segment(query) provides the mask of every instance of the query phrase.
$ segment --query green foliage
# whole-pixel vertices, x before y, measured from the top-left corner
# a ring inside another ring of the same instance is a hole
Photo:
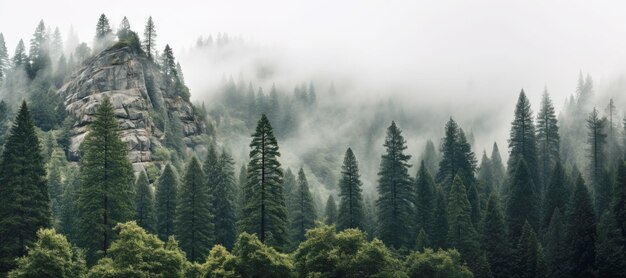
[[[448,244],[452,247],[458,249],[464,259],[474,271],[477,264],[477,260],[480,255],[480,248],[478,235],[475,228],[472,223],[471,216],[471,206],[468,200],[466,190],[459,176],[457,176],[454,181],[448,197],[448,203],[447,207],[448,215]]]
[[[523,90],[521,90],[515,110],[514,119],[511,125],[509,144],[509,150],[510,154],[508,164],[509,178],[515,175],[522,160],[525,161],[526,167],[528,171],[527,175],[529,176],[533,186],[533,190],[537,195],[540,191],[541,185],[538,174],[537,142],[534,122],[530,103]],[[521,230],[524,220],[523,218],[517,228],[509,230],[513,236],[518,236]],[[510,188],[506,188],[505,193],[516,190],[514,184],[510,184]],[[537,227],[533,219],[528,220],[533,227]]]
[[[89,132],[81,146],[82,154],[80,172],[81,181],[78,203],[80,221],[79,226],[79,246],[86,248],[88,262],[94,262],[98,256],[105,256],[113,237],[112,229],[117,223],[127,221],[132,219],[135,211],[133,183],[133,168],[127,157],[127,151],[126,144],[119,138],[119,125],[113,111],[114,110],[109,98],[105,97],[96,113],[96,118],[89,127]]]
[[[210,251],[205,263],[202,266],[202,277],[213,278],[242,277],[235,273],[235,270],[229,269],[233,267],[236,258],[228,252],[226,248],[218,244],[213,247]]]
[[[442,158],[439,164],[439,170],[436,176],[436,181],[443,186],[447,193],[449,192],[454,179],[459,176],[464,184],[472,184],[476,182],[474,175],[476,169],[477,163],[475,155],[471,150],[471,146],[468,142],[463,130],[459,128],[456,122],[452,118],[445,124],[445,136],[442,140],[441,150]]]
[[[534,230],[528,222],[525,222],[516,249],[516,260],[515,270],[517,275],[516,277],[524,278],[545,277],[546,266],[541,247],[536,237]]]
[[[281,277],[293,277],[293,263],[290,257],[277,251],[273,248],[265,245],[255,236],[244,232],[240,234],[235,244],[232,252],[235,257],[233,267],[241,277],[256,277],[260,278]]]
[[[135,182],[135,188],[136,192],[135,199],[135,219],[138,225],[143,228],[146,232],[151,233],[156,233],[155,220],[155,208],[154,199],[151,187],[149,183],[148,178],[145,172],[141,171]]]
[[[615,184],[612,203],[611,208],[612,213],[615,218],[615,222],[619,231],[621,235],[624,240],[622,243],[623,248],[626,250],[626,167],[623,163],[619,163],[616,181]]]
[[[216,186],[212,189],[213,199],[213,206],[214,222],[216,237],[216,243],[223,245],[227,248],[232,248],[236,238],[236,199],[234,169],[234,162],[231,156],[224,150],[221,154],[217,162],[217,170],[218,178],[216,182]]]
[[[434,251],[428,248],[421,252],[412,252],[406,259],[405,264],[407,275],[411,277],[438,278],[470,278],[474,277],[471,271],[461,262],[461,256],[457,250],[442,250]]]
[[[494,142],[491,157],[490,156],[491,164],[491,168],[492,172],[494,189],[501,191],[502,186],[505,179],[506,174],[497,143]]]
[[[600,118],[597,110],[594,108],[587,119],[588,137],[587,143],[589,144],[588,150],[589,166],[589,176],[591,179],[591,184],[595,187],[602,183],[603,174],[605,170],[606,150],[606,139],[607,135],[605,132],[607,122],[605,118]]]
[[[434,181],[427,169],[424,161],[422,161],[416,177],[416,199],[415,203],[416,209],[416,223],[417,229],[423,230],[428,235],[433,235],[436,218],[434,212],[436,207],[435,205],[437,200],[436,195],[436,190]]]
[[[509,237],[512,242],[517,242],[521,234],[523,225],[527,220],[531,225],[533,227],[537,227],[538,213],[538,199],[534,184],[532,180],[532,175],[523,157],[516,165],[517,169],[515,171],[511,181],[511,190],[507,204],[506,212]]]
[[[315,226],[316,212],[305,174],[301,167],[298,173],[297,187],[290,197],[290,205],[289,209],[290,215],[290,228],[292,239],[292,243],[296,245],[305,239],[305,231]]]
[[[205,257],[208,253],[214,241],[214,236],[215,228],[213,224],[213,216],[210,205],[211,197],[205,181],[205,175],[197,158],[193,156],[187,165],[181,187],[178,196],[176,212],[176,224],[175,228],[176,234],[182,248],[186,252],[188,260],[196,262]]]
[[[112,244],[107,257],[99,260],[97,264],[92,267],[87,276],[90,278],[111,277],[183,277],[183,268],[185,260],[184,254],[178,247],[176,241],[171,237],[166,245],[154,235],[149,234],[133,221],[116,225],[115,230],[118,233],[116,239]]]
[[[339,182],[339,194],[340,200],[337,223],[337,229],[342,230],[352,228],[364,229],[364,224],[365,218],[363,205],[363,201],[360,176],[358,166],[358,162],[351,149],[349,147],[344,157],[341,174],[341,178]]]
[[[157,233],[160,239],[163,240],[167,239],[169,236],[174,234],[177,200],[179,184],[178,176],[173,166],[168,163],[165,167],[157,182],[157,186],[155,191],[156,217],[156,223]]]
[[[43,158],[41,154],[40,142],[35,132],[35,128],[29,111],[25,101],[23,102],[10,130],[0,162],[0,221],[0,275],[11,269],[14,264],[14,258],[26,255],[26,247],[35,239],[37,231],[42,227],[50,226],[50,202],[46,180],[46,173]]]
[[[413,244],[414,237],[412,226],[414,222],[414,211],[415,191],[413,187],[413,182],[408,173],[410,155],[403,154],[406,148],[406,141],[402,135],[400,130],[393,121],[391,125],[387,130],[387,134],[384,145],[386,150],[381,158],[380,169],[378,173],[378,188],[379,198],[376,202],[379,222],[378,234],[381,240],[393,248],[407,247]]]
[[[448,247],[448,231],[449,229],[448,220],[447,199],[444,190],[441,186],[437,186],[435,193],[436,199],[434,211],[434,219],[433,232],[431,235],[431,242],[434,248],[444,248]]]
[[[623,246],[624,239],[621,235],[615,222],[615,219],[611,212],[605,212],[601,218],[598,227],[598,241],[596,247],[596,260],[598,271],[598,277],[626,277],[626,251]]]
[[[560,209],[560,211],[565,211],[565,207],[567,203],[569,195],[566,187],[567,177],[564,169],[558,160],[555,165],[549,182],[545,190],[542,208],[543,210],[541,227],[547,228],[553,215],[555,209]]]
[[[82,277],[86,271],[85,259],[83,253],[78,249],[71,247],[65,236],[59,234],[53,229],[40,229],[37,233],[37,239],[29,249],[26,256],[22,257],[17,260],[17,267],[8,274],[8,278],[43,278],[52,277],[67,278]]]
[[[156,39],[157,35],[155,29],[154,23],[151,16],[150,16],[145,27],[144,34],[144,39],[142,45],[149,58],[152,59],[155,51],[156,49]]]
[[[582,176],[579,173],[576,183],[568,208],[567,223],[567,232],[566,241],[569,247],[570,262],[570,274],[579,277],[586,275],[592,275],[595,268],[595,258],[596,254],[595,245],[597,240],[596,227],[596,218],[592,201]]]
[[[545,254],[546,262],[548,266],[546,276],[553,278],[562,278],[569,277],[569,256],[568,252],[569,244],[566,240],[566,234],[567,232],[563,217],[560,209],[557,207],[553,212],[548,229],[545,234]]]
[[[538,151],[538,159],[540,174],[540,181],[545,187],[550,181],[550,177],[554,168],[556,163],[560,161],[560,157],[559,153],[560,149],[560,140],[558,122],[553,104],[547,91],[547,89],[544,89],[540,109],[537,118],[536,132]],[[552,211],[546,217],[548,222]]]
[[[266,116],[262,115],[250,144],[251,149],[249,157],[247,183],[244,189],[245,206],[243,210],[243,216],[240,220],[240,226],[245,232],[258,234],[261,242],[280,248],[285,246],[288,242],[287,221],[287,215],[282,183],[283,174],[277,159],[280,155],[279,148],[271,126]]]
[[[325,224],[330,225],[334,225],[337,221],[337,207],[336,203],[332,194],[331,193],[328,198],[326,203],[325,210],[324,220]]]
[[[509,277],[512,275],[510,270],[512,263],[511,250],[504,217],[498,196],[495,192],[489,198],[484,219],[482,223],[482,234],[481,243],[486,253],[486,258],[490,265],[492,274],[494,278]]]

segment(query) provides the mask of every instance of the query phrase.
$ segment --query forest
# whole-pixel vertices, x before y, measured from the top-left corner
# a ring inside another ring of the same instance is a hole
[[[450,116],[445,124],[437,127],[441,137],[428,139],[419,153],[409,153],[403,126],[411,126],[411,117],[381,103],[372,114],[376,121],[363,120],[347,129],[357,135],[302,152],[295,151],[302,135],[316,123],[351,117],[332,99],[342,92],[333,85],[323,86],[311,81],[297,81],[292,93],[274,83],[266,91],[252,78],[223,76],[216,96],[211,102],[195,99],[169,44],[158,51],[156,23],[148,17],[142,36],[132,29],[125,16],[115,31],[104,13],[97,20],[93,44],[63,39],[59,30],[38,22],[27,49],[21,39],[11,56],[0,32],[0,277],[486,277],[626,277],[626,119],[622,119],[612,98],[599,109],[594,101],[594,81],[591,75],[579,75],[575,90],[558,114],[547,87],[535,109],[523,89],[519,92],[511,118],[506,147],[490,142],[491,150],[477,153],[473,129],[460,127],[466,121]],[[79,97],[92,104],[83,110],[71,101],[77,94],[96,94],[84,89],[82,79],[94,67],[93,75],[128,62],[130,69],[123,79],[109,78],[111,84],[94,84],[113,93],[97,98]],[[114,86],[131,86],[141,68],[140,100],[149,112],[134,116],[135,108],[118,95],[131,93]],[[197,41],[196,49],[218,48],[246,42],[222,34]],[[128,132],[149,128],[150,148],[128,139]]]

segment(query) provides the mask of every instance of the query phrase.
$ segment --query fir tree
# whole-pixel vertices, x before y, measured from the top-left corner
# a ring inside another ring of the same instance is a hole
[[[621,235],[615,222],[615,219],[611,212],[605,212],[601,218],[598,227],[598,240],[596,244],[596,262],[598,270],[598,277],[626,277],[626,251],[623,246],[624,239]]]
[[[16,69],[26,69],[26,71],[29,65],[28,56],[26,55],[24,43],[22,39],[20,39],[17,46],[13,56],[12,58],[13,68]]]
[[[481,209],[480,204],[481,202],[480,197],[475,185],[473,184],[469,184],[467,188],[467,193],[468,201],[470,202],[471,210],[471,217],[474,227],[478,227],[479,222],[481,219]]]
[[[524,160],[525,162],[528,174],[533,185],[533,191],[537,194],[540,190],[540,181],[538,176],[537,142],[530,103],[523,90],[520,93],[515,110],[514,119],[511,124],[511,128],[509,142],[509,150],[510,154],[507,168],[511,178],[519,168],[520,161]],[[509,231],[514,235],[519,235],[525,219],[521,219],[521,222],[517,228]],[[505,188],[507,194],[517,189],[514,188]],[[536,227],[534,220],[529,219],[531,226]],[[512,183],[509,187],[516,187]],[[540,196],[535,194],[535,197]]]
[[[568,200],[568,192],[566,188],[567,177],[564,169],[558,160],[551,175],[550,181],[547,185],[544,196],[542,208],[543,209],[542,218],[542,222],[541,224],[543,228],[547,228],[553,215],[555,209],[559,208],[561,212],[564,211]]]
[[[536,234],[531,226],[528,222],[525,222],[524,226],[523,226],[521,235],[517,244],[516,251],[516,277],[526,278],[545,277],[545,259],[544,259],[540,244],[537,239]]]
[[[567,234],[566,239],[569,246],[569,251],[570,275],[577,277],[587,277],[592,276],[595,268],[595,258],[596,254],[595,245],[597,240],[596,229],[596,219],[591,198],[581,175],[579,173],[573,193],[570,199],[567,221]]]
[[[587,120],[588,136],[589,152],[588,156],[589,160],[589,176],[592,182],[593,188],[597,188],[602,182],[603,174],[605,169],[606,151],[605,153],[606,141],[607,136],[605,132],[606,124],[606,118],[600,118],[597,110],[594,107]]]
[[[37,75],[39,71],[45,69],[50,66],[51,63],[49,53],[49,39],[44,22],[41,20],[38,25],[30,41],[29,58],[30,65],[28,73],[31,79]]]
[[[491,157],[490,155],[491,168],[492,172],[494,189],[500,192],[502,188],[502,185],[505,179],[506,174],[497,143],[494,142]]]
[[[156,223],[157,233],[160,239],[164,240],[168,238],[169,236],[174,234],[177,199],[179,184],[178,176],[173,166],[169,162],[163,170],[163,171],[157,182],[155,197],[156,209]]]
[[[511,258],[512,252],[509,244],[504,216],[496,193],[492,193],[489,198],[484,219],[481,226],[482,236],[481,242],[486,254],[486,258],[490,265],[492,274],[494,278],[506,277],[510,277],[512,274],[510,269],[512,265]]]
[[[146,24],[144,32],[143,48],[149,58],[153,58],[156,47],[156,41],[157,33],[156,33],[154,24],[151,16],[150,15]]]
[[[213,199],[213,208],[215,232],[216,236],[216,243],[224,246],[230,249],[234,244],[236,236],[236,199],[234,169],[234,162],[229,153],[224,150],[218,159],[217,166],[219,177],[217,185],[212,189]]]
[[[464,184],[471,184],[475,183],[475,179],[474,175],[477,165],[475,154],[472,152],[471,147],[462,129],[460,129],[454,120],[450,119],[446,124],[445,129],[445,136],[442,140],[443,142],[441,148],[442,158],[439,164],[439,170],[436,176],[436,181],[443,186],[447,193],[448,192],[454,178],[458,175],[462,180]]]
[[[80,232],[79,241],[80,246],[88,250],[88,262],[95,262],[97,252],[101,256],[105,256],[112,240],[113,233],[112,228],[119,222],[127,221],[132,219],[134,212],[133,177],[132,166],[127,157],[127,148],[125,143],[121,141],[119,134],[120,128],[114,113],[114,109],[109,98],[105,97],[97,110],[95,119],[89,127],[89,132],[81,146],[83,152],[80,170],[81,184],[78,203],[80,221],[79,228]]]
[[[150,185],[146,174],[143,170],[137,178],[135,182],[136,197],[135,200],[135,219],[138,225],[143,228],[146,232],[151,233],[156,233],[155,220],[155,212],[154,199]]]
[[[427,234],[423,228],[422,227],[419,231],[417,236],[415,250],[419,252],[424,252],[425,249],[431,247],[431,243],[430,243],[428,234]]]
[[[237,215],[236,219],[242,219],[243,215],[243,210],[246,204],[244,192],[247,182],[247,169],[245,165],[246,164],[243,164],[240,169],[238,177],[237,192],[237,208],[236,213],[237,211]],[[238,230],[239,232],[239,226],[237,226]]]
[[[521,234],[524,223],[528,221],[532,226],[537,227],[538,215],[538,201],[529,169],[523,157],[516,165],[516,169],[511,181],[511,190],[506,210],[508,231],[509,231],[509,236],[512,242],[517,242]]]
[[[325,211],[325,223],[328,225],[333,225],[337,223],[337,207],[336,203],[332,194],[328,197],[326,204]]]
[[[250,159],[248,166],[247,182],[244,192],[246,201],[241,220],[242,230],[251,233],[256,233],[262,242],[277,247],[283,247],[288,243],[287,232],[287,215],[282,183],[282,173],[278,159],[280,155],[279,148],[270,123],[266,116],[262,115],[259,121],[251,143]]]
[[[104,39],[113,31],[110,27],[109,21],[105,14],[101,14],[101,15],[96,26],[96,38],[99,39]]]
[[[342,230],[352,228],[364,229],[364,223],[365,219],[364,212],[362,190],[361,188],[362,184],[360,177],[358,166],[358,162],[351,149],[348,148],[344,157],[339,185],[339,194],[340,200],[337,224],[338,230]]]
[[[551,218],[549,226],[545,234],[545,252],[546,262],[548,266],[546,276],[552,278],[562,278],[571,277],[567,274],[569,273],[568,243],[566,240],[566,228],[560,208],[556,207]]]
[[[478,235],[472,223],[471,216],[471,206],[468,200],[466,190],[460,178],[456,177],[454,181],[448,197],[448,203],[447,207],[448,213],[448,242],[450,246],[457,249],[473,271],[475,270],[480,254],[480,248]]]
[[[63,192],[63,186],[61,174],[61,164],[57,158],[53,158],[49,160],[48,169],[48,175],[47,179],[48,191],[50,197],[52,213],[53,225],[54,227],[58,227],[57,221],[61,213],[61,200]]]
[[[436,186],[436,199],[434,211],[434,222],[433,233],[431,236],[432,240],[433,248],[439,248],[443,249],[448,247],[448,241],[447,243],[448,233],[449,227],[448,222],[447,201],[445,193],[441,186]]]
[[[79,223],[80,219],[77,217],[79,214],[78,202],[77,201],[79,196],[80,180],[78,169],[70,168],[67,172],[67,177],[61,200],[59,220],[59,231],[65,235],[72,242],[78,242],[79,229]]]
[[[434,213],[436,201],[436,189],[434,181],[432,177],[426,168],[424,161],[422,161],[416,177],[416,199],[415,203],[416,211],[416,228],[424,230],[426,234],[430,235],[434,234],[434,227],[435,217]]]
[[[550,176],[556,162],[560,160],[559,152],[560,150],[560,141],[558,123],[555,112],[555,110],[546,88],[544,91],[539,112],[537,116],[537,123],[536,127],[537,131],[538,157],[541,183],[546,187],[550,180]]]
[[[161,58],[161,68],[168,88],[171,88],[178,79],[178,73],[176,69],[176,64],[172,48],[168,44],[164,49]]]
[[[428,139],[426,144],[425,147],[424,152],[421,158],[421,161],[424,161],[425,166],[429,173],[433,174],[437,173],[438,167],[437,162],[438,164],[438,157],[435,146],[432,140]]]
[[[199,261],[205,259],[214,241],[214,231],[213,218],[210,205],[211,197],[206,187],[205,175],[197,158],[193,156],[187,165],[181,187],[178,195],[175,226],[176,236],[180,243],[181,248],[185,251],[188,259],[193,262]]]
[[[493,171],[491,161],[487,155],[485,150],[482,157],[480,165],[477,173],[478,189],[481,199],[481,209],[485,209],[487,199],[493,191],[494,186],[493,175]]]
[[[130,34],[131,30],[131,28],[128,19],[125,17],[124,17],[120,24],[120,25],[118,28],[117,35],[120,40],[124,40],[128,38]]]
[[[297,187],[290,197],[292,198],[292,202],[289,202],[294,206],[289,208],[290,214],[290,225],[292,237],[292,243],[297,244],[304,241],[306,231],[315,226],[316,213],[313,201],[305,174],[302,168],[299,169],[297,181]]]
[[[406,247],[413,242],[413,234],[411,225],[414,221],[414,195],[413,182],[408,173],[410,155],[404,154],[406,148],[406,141],[402,135],[400,130],[393,121],[388,129],[384,145],[386,152],[382,155],[379,173],[378,186],[379,198],[376,203],[378,212],[379,227],[378,232],[381,240],[393,248],[397,248]]]
[[[8,53],[4,36],[1,32],[0,34],[0,83],[2,83],[6,76],[10,67]]]
[[[50,202],[46,180],[46,172],[41,154],[40,141],[36,134],[34,125],[27,104],[23,102],[14,121],[7,139],[0,162],[0,222],[0,275],[5,274],[15,265],[15,259],[26,254],[27,247],[35,240],[37,229],[50,226]]]

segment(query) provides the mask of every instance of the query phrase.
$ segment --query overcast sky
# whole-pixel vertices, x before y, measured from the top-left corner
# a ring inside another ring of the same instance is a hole
[[[147,16],[152,15],[156,24],[159,46],[170,43],[176,51],[191,47],[199,36],[224,32],[257,42],[280,47],[314,71],[327,71],[353,75],[354,80],[378,78],[377,84],[394,84],[400,86],[418,84],[427,92],[446,95],[463,94],[462,89],[470,86],[481,92],[481,96],[497,96],[513,100],[521,88],[526,89],[534,103],[538,103],[542,89],[546,84],[554,96],[556,105],[560,107],[565,96],[573,92],[578,72],[591,73],[599,86],[626,71],[626,2],[622,1],[392,1],[274,1],[270,0],[260,1],[133,1],[125,0],[85,1],[62,0],[46,1],[0,0],[0,32],[4,33],[11,55],[20,37],[28,42],[40,18],[49,26],[58,26],[65,37],[72,24],[83,42],[91,43],[97,19],[104,12],[114,25],[118,25],[123,16],[127,16],[133,29],[142,34]],[[407,94],[421,94],[407,89]]]

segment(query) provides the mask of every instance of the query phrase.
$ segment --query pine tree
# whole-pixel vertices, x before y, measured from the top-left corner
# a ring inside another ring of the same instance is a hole
[[[94,262],[97,257],[106,255],[112,239],[113,233],[112,228],[119,222],[131,220],[134,214],[133,173],[132,165],[127,157],[127,148],[125,143],[121,141],[119,134],[120,128],[114,113],[113,105],[108,98],[104,98],[97,111],[95,119],[89,127],[89,132],[81,146],[83,152],[80,171],[81,184],[78,202],[80,221],[79,225],[80,235],[79,242],[80,246],[88,250],[88,262]]]
[[[570,199],[567,221],[567,239],[570,249],[569,253],[570,257],[569,263],[571,272],[570,274],[576,277],[590,277],[587,275],[592,275],[595,268],[595,258],[596,254],[595,245],[597,240],[596,229],[596,218],[591,198],[581,175],[579,173],[573,193]]]
[[[601,218],[598,227],[598,239],[596,247],[596,262],[598,270],[598,277],[626,277],[626,251],[623,246],[624,239],[621,235],[615,222],[615,219],[611,212],[605,212]]]
[[[450,246],[457,249],[473,271],[476,268],[480,254],[480,248],[478,235],[472,223],[471,216],[471,206],[468,200],[466,190],[460,177],[457,176],[454,181],[448,197],[448,224],[449,228],[448,233],[448,242]]]
[[[537,143],[535,130],[530,103],[523,90],[522,90],[519,96],[515,111],[514,119],[511,125],[509,144],[509,150],[510,154],[507,167],[510,177],[514,176],[517,170],[521,160],[524,160],[528,170],[528,174],[533,185],[533,190],[536,195],[541,187],[538,174]],[[516,229],[509,231],[514,235],[518,235],[521,230],[524,220],[523,218]],[[505,188],[505,192],[508,196],[509,192],[515,190],[514,188]],[[533,221],[529,219],[531,226],[537,227]],[[511,187],[516,186],[511,184]]]
[[[337,207],[336,203],[332,194],[331,194],[327,200],[325,210],[325,223],[328,225],[335,225],[337,222]]]
[[[287,215],[282,183],[282,173],[278,159],[280,155],[279,148],[270,123],[266,116],[262,115],[259,121],[251,143],[250,160],[247,168],[248,172],[246,187],[244,191],[246,201],[241,220],[242,230],[251,233],[256,233],[262,242],[275,247],[285,247],[288,241],[287,234]]]
[[[560,211],[565,211],[565,207],[568,201],[568,192],[566,188],[567,177],[564,169],[558,160],[551,175],[550,181],[547,185],[544,196],[542,208],[543,210],[541,227],[547,228],[553,215],[555,209],[560,209]]]
[[[236,236],[236,199],[234,169],[234,161],[228,152],[224,149],[218,159],[217,164],[217,168],[219,177],[217,185],[212,189],[213,199],[213,208],[215,232],[216,236],[216,243],[224,246],[230,249],[234,244]]]
[[[416,199],[415,203],[416,211],[416,228],[424,230],[426,234],[430,235],[434,234],[434,227],[435,217],[434,213],[436,201],[436,190],[434,180],[426,168],[424,161],[422,161],[416,177]]]
[[[109,21],[106,15],[102,14],[101,15],[96,26],[96,38],[99,39],[104,39],[113,31],[110,27]]]
[[[542,100],[539,112],[537,116],[537,123],[536,127],[537,131],[538,158],[539,162],[540,178],[542,185],[546,186],[550,180],[550,176],[556,162],[560,160],[559,152],[560,150],[560,141],[558,123],[556,116],[554,107],[546,88],[542,96]]]
[[[538,199],[534,189],[535,187],[528,167],[523,157],[516,165],[516,169],[511,181],[511,190],[506,210],[508,228],[510,240],[513,242],[517,242],[521,234],[524,223],[528,221],[532,227],[537,227],[538,217]]]
[[[138,225],[143,228],[146,232],[151,233],[156,233],[155,220],[155,212],[154,199],[151,187],[148,180],[146,173],[142,171],[137,178],[135,182],[135,188],[136,192],[135,199],[135,219]]]
[[[548,266],[546,276],[552,278],[562,278],[571,277],[568,275],[569,271],[568,243],[566,237],[567,232],[563,217],[560,209],[556,207],[551,218],[549,226],[545,234],[545,251],[546,262]]]
[[[23,69],[28,70],[29,63],[28,58],[25,51],[25,47],[24,43],[22,39],[20,39],[17,46],[14,54],[12,58],[13,68],[16,69]]]
[[[384,145],[386,152],[382,155],[379,173],[378,186],[379,198],[376,203],[378,212],[379,227],[378,231],[381,240],[390,246],[394,248],[408,247],[412,243],[414,234],[411,225],[414,221],[414,193],[413,182],[408,173],[410,155],[403,154],[406,148],[406,141],[402,135],[400,130],[393,121],[388,129]]]
[[[158,180],[155,194],[156,214],[156,223],[157,233],[160,239],[164,240],[175,233],[175,223],[177,200],[179,182],[177,174],[173,166],[169,162],[163,170],[161,175]]]
[[[245,165],[246,164],[243,164],[240,169],[238,177],[237,192],[237,211],[236,209],[237,215],[236,219],[242,219],[243,217],[243,210],[246,204],[244,192],[247,182],[247,169]],[[240,230],[238,224],[237,227],[238,231]]]
[[[290,214],[290,225],[292,237],[292,244],[298,244],[304,240],[306,231],[315,226],[316,213],[313,201],[305,174],[302,168],[299,169],[297,181],[297,187],[290,197],[292,198],[292,202],[289,202],[294,206],[289,208]]]
[[[154,53],[156,49],[156,41],[157,33],[156,33],[154,24],[151,16],[150,16],[145,27],[144,34],[143,46],[144,50],[150,59],[154,58]]]
[[[501,191],[505,178],[506,174],[497,143],[494,142],[491,156],[490,157],[493,180],[494,189],[499,192]]]
[[[124,40],[128,38],[130,34],[131,30],[131,28],[128,19],[125,17],[124,17],[120,24],[120,25],[118,28],[117,35],[120,40]]]
[[[422,227],[419,231],[417,236],[415,250],[419,252],[424,252],[425,249],[431,247],[431,244],[429,240],[429,235],[427,234],[423,228]]]
[[[176,237],[179,241],[181,247],[185,252],[189,261],[196,262],[205,259],[214,241],[214,234],[215,228],[213,224],[213,218],[210,205],[211,197],[206,187],[205,175],[197,158],[193,155],[186,167],[182,185],[179,191],[177,203],[175,227]]]
[[[605,170],[606,150],[605,151],[606,143],[606,138],[607,136],[605,132],[606,124],[606,118],[600,118],[597,110],[594,107],[587,120],[588,136],[589,152],[588,156],[589,160],[589,176],[592,182],[593,188],[597,188],[602,182],[603,174]]]
[[[37,75],[39,71],[49,67],[51,63],[49,53],[49,39],[44,22],[41,20],[38,25],[30,41],[29,57],[30,63],[29,72],[28,72],[31,79]]]
[[[467,187],[467,193],[468,199],[470,203],[471,209],[471,217],[474,227],[478,227],[479,222],[481,219],[481,209],[480,204],[481,202],[480,197],[475,185],[470,183]]]
[[[487,260],[490,265],[492,274],[494,278],[506,277],[510,277],[512,274],[510,270],[512,263],[512,253],[507,234],[507,231],[504,216],[500,204],[499,199],[496,193],[492,193],[489,198],[484,219],[481,226],[482,236],[481,242],[486,254]]]
[[[10,68],[9,63],[8,53],[4,36],[1,32],[0,34],[0,84],[3,82],[8,72],[9,68]]]
[[[178,79],[178,73],[176,69],[176,64],[172,48],[167,44],[163,51],[161,58],[161,68],[168,88],[172,87]]]
[[[531,226],[528,222],[525,222],[524,226],[523,226],[521,235],[517,244],[516,251],[516,266],[515,264],[516,277],[525,278],[536,278],[544,277],[545,273],[545,260],[542,253],[540,244],[537,239],[536,234]]]
[[[41,154],[40,141],[36,134],[34,125],[27,104],[23,102],[14,121],[4,147],[3,153],[0,159],[0,216],[0,275],[5,274],[15,265],[14,259],[25,255],[28,246],[35,240],[37,230],[42,227],[48,227],[50,223],[50,201],[47,188],[45,168]]]
[[[79,213],[78,203],[80,176],[77,168],[70,168],[67,172],[67,178],[63,192],[61,202],[59,220],[59,231],[65,235],[72,242],[78,242],[79,228],[80,219],[77,217]]]
[[[48,191],[50,198],[52,213],[53,227],[58,227],[58,219],[61,213],[61,200],[63,192],[63,184],[61,174],[61,164],[57,158],[51,158],[48,164],[48,172],[47,183]]]
[[[432,140],[428,139],[426,144],[425,147],[424,152],[421,158],[421,161],[424,161],[425,166],[429,173],[434,174],[438,172],[438,157],[435,146]]]
[[[613,194],[613,198],[611,206],[612,213],[615,218],[615,222],[620,233],[622,238],[625,239],[622,243],[624,250],[626,250],[626,167],[623,163],[619,163],[618,168],[617,176],[616,180]]]
[[[458,175],[462,180],[464,184],[472,184],[476,182],[474,175],[477,167],[477,161],[469,143],[462,129],[460,129],[454,120],[450,119],[446,124],[445,129],[445,135],[441,148],[442,158],[439,164],[439,170],[436,176],[436,181],[443,186],[447,193],[448,192],[454,178]]]
[[[447,242],[449,226],[448,223],[447,200],[445,193],[442,187],[438,185],[436,188],[436,199],[434,211],[434,222],[433,233],[431,236],[432,240],[433,248],[442,249],[448,248],[448,242]]]
[[[358,162],[352,150],[348,148],[344,157],[339,185],[339,194],[340,200],[337,224],[337,229],[342,230],[350,228],[357,228],[363,230],[365,218],[362,191],[361,187],[362,183],[360,177],[358,166]]]
[[[494,184],[493,171],[491,161],[484,150],[483,152],[483,156],[482,156],[480,165],[477,172],[478,190],[481,198],[481,209],[485,209],[487,199],[494,190]]]

